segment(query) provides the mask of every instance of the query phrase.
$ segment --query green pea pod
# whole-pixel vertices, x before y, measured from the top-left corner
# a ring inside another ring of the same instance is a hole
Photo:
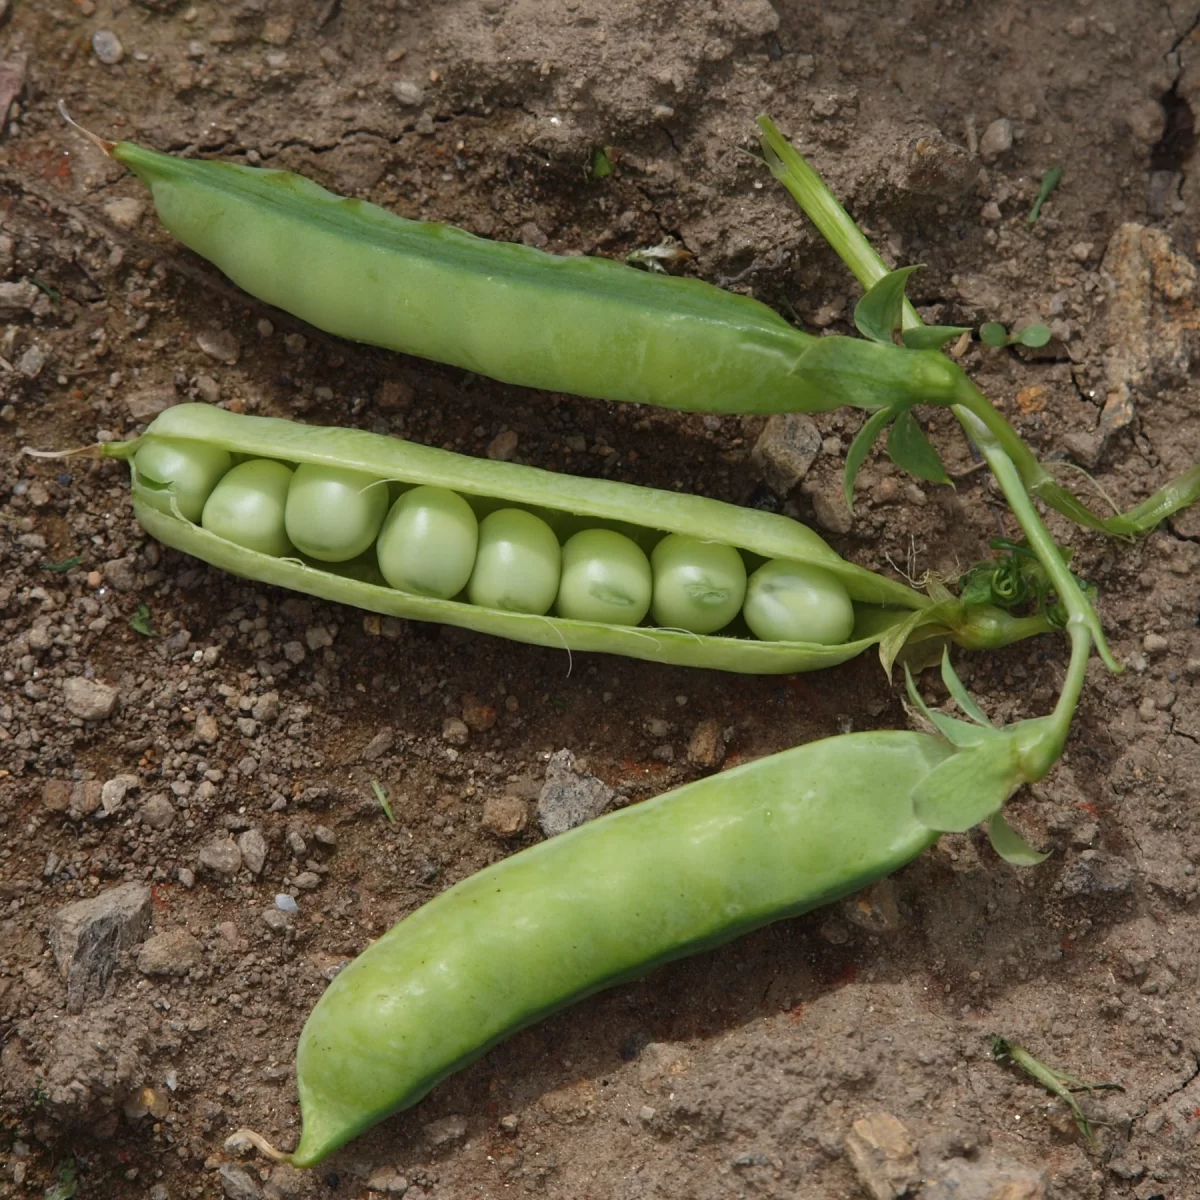
[[[930,597],[842,559],[813,531],[791,519],[713,500],[621,483],[560,475],[518,464],[480,460],[355,429],[309,426],[281,419],[240,415],[198,403],[167,408],[136,441],[106,443],[104,455],[131,459],[143,445],[191,443],[241,456],[341,468],[406,485],[428,485],[461,493],[480,515],[507,505],[529,509],[548,522],[562,540],[583,527],[610,526],[629,536],[648,553],[663,536],[673,533],[734,546],[753,562],[784,558],[822,569],[838,580],[854,604],[855,622],[849,640],[837,645],[757,640],[749,636],[705,635],[655,627],[623,626],[490,609],[455,599],[439,599],[396,590],[385,585],[373,560],[338,565],[267,555],[232,543],[164,507],[161,492],[149,489],[134,470],[133,505],[137,520],[158,540],[232,573],[386,615],[439,622],[541,646],[618,654],[650,661],[754,674],[791,673],[818,669],[846,661],[874,645],[888,645],[887,666],[905,642],[949,635],[968,647],[997,646],[1050,628],[1041,618],[1017,618],[985,604],[966,608],[955,601],[935,603]]]
[[[215,264],[244,291],[335,335],[447,363],[509,383],[613,401],[639,402],[702,412],[828,411],[846,404],[875,408],[898,402],[949,402],[951,381],[939,355],[841,337],[816,338],[797,329],[764,304],[698,280],[653,274],[602,258],[554,255],[518,244],[491,241],[443,224],[409,220],[367,202],[335,195],[303,176],[280,170],[169,156],[128,142],[111,143],[87,134],[102,149],[137,174],[150,190],[159,218],[179,241]]]
[[[954,751],[945,740],[916,732],[883,731],[837,736],[751,762],[621,810],[538,844],[462,881],[402,920],[336,976],[308,1018],[298,1045],[297,1070],[304,1131],[295,1153],[284,1157],[248,1130],[237,1136],[300,1167],[312,1166],[377,1121],[420,1100],[441,1080],[480,1057],[502,1039],[589,994],[636,977],[665,962],[709,949],[767,923],[799,914],[866,886],[922,853],[939,835],[915,819],[910,792]]]

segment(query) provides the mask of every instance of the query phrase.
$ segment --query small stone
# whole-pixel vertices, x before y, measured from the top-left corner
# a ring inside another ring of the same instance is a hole
[[[820,526],[831,533],[842,535],[849,533],[853,526],[853,516],[848,507],[841,487],[831,488],[814,492],[811,498],[815,519]]]
[[[880,1111],[855,1121],[845,1140],[847,1155],[864,1188],[877,1200],[896,1200],[922,1182],[916,1152],[907,1128],[893,1115]]]
[[[404,107],[419,107],[424,103],[425,97],[424,89],[416,83],[407,79],[400,79],[392,82],[390,86],[393,95]]]
[[[291,40],[295,29],[295,22],[293,17],[285,14],[269,18],[265,21],[262,34],[262,40],[271,46],[284,46]]]
[[[497,714],[495,709],[492,705],[481,702],[475,694],[465,694],[462,699],[463,706],[462,713],[462,719],[469,729],[478,732],[485,732],[493,728],[497,721]]]
[[[269,908],[262,911],[261,916],[263,923],[274,932],[281,934],[291,928],[291,921],[288,914],[276,908]]]
[[[408,1180],[395,1168],[386,1166],[375,1169],[367,1178],[366,1187],[372,1191],[402,1196],[409,1188]]]
[[[987,223],[996,223],[1002,220],[1002,212],[998,204],[993,200],[989,200],[983,207],[980,212],[981,220]]]
[[[309,650],[315,653],[319,650],[331,647],[333,643],[333,639],[327,628],[322,625],[312,625],[306,629],[305,640]]]
[[[1087,18],[1081,15],[1070,18],[1065,26],[1068,36],[1077,39],[1081,39],[1087,36],[1088,30],[1088,25]]]
[[[103,207],[104,214],[113,225],[124,231],[131,231],[137,226],[145,210],[145,202],[135,197],[119,197],[107,201]]]
[[[129,791],[136,789],[139,785],[139,780],[133,776],[118,776],[105,782],[101,790],[101,806],[105,815],[111,815],[120,810]]]
[[[482,824],[489,833],[501,838],[510,838],[521,835],[529,825],[529,809],[526,801],[514,796],[489,797],[485,802],[482,817]]]
[[[63,693],[66,707],[73,715],[84,720],[101,720],[109,718],[116,708],[119,692],[117,688],[94,679],[75,677],[64,680]]]
[[[228,365],[236,364],[240,356],[240,345],[232,333],[226,330],[202,330],[196,337],[197,344],[202,352],[215,360]]]
[[[280,710],[280,700],[277,692],[271,691],[262,694],[255,699],[251,709],[251,715],[254,720],[268,722],[277,720]]]
[[[153,915],[152,889],[142,884],[126,884],[103,892],[94,897],[66,905],[55,914],[50,929],[50,945],[56,962],[67,983],[68,1012],[81,1013],[86,1002],[101,997],[116,966],[118,953],[140,942],[149,930]]]
[[[27,379],[33,380],[39,376],[47,361],[47,354],[38,344],[32,344],[21,355],[16,364],[18,372]]]
[[[576,769],[574,756],[570,750],[564,749],[553,754],[547,764],[545,780],[537,804],[537,819],[544,836],[552,837],[592,820],[608,808],[615,796],[615,791],[601,780],[591,775],[582,773]]]
[[[1156,657],[1165,654],[1170,646],[1169,638],[1157,633],[1147,633],[1143,640],[1143,647],[1146,653]]]
[[[424,1126],[424,1132],[427,1140],[432,1147],[438,1147],[454,1143],[464,1139],[467,1131],[466,1119],[458,1115],[451,1115],[430,1122]]]
[[[384,728],[374,735],[362,752],[362,758],[367,762],[375,761],[387,754],[393,747],[395,739],[393,730],[389,728]]]
[[[201,942],[185,929],[180,928],[156,934],[146,940],[140,949],[137,958],[138,969],[145,975],[158,976],[182,976],[201,962],[203,951]]]
[[[283,647],[284,658],[293,665],[299,665],[306,659],[307,653],[303,644],[298,641],[293,640],[286,643]]]
[[[237,847],[240,852],[245,866],[255,875],[261,874],[266,860],[268,849],[264,836],[258,828],[251,828],[240,835],[237,840]]]
[[[956,1161],[945,1165],[938,1170],[936,1179],[927,1181],[920,1190],[921,1200],[1047,1200],[1051,1193],[1049,1181],[1045,1173],[1035,1168],[1012,1164],[975,1163]],[[1163,1194],[1156,1188],[1154,1194]]]
[[[197,397],[200,401],[209,404],[216,404],[220,400],[221,390],[219,382],[208,374],[200,374],[195,377],[194,384]]]
[[[170,799],[162,792],[149,798],[138,811],[138,817],[140,821],[152,829],[160,831],[165,830],[172,825],[176,817],[176,810]]]
[[[219,738],[220,732],[219,725],[215,716],[210,713],[202,712],[197,715],[194,727],[194,735],[197,741],[204,745],[214,745]]]
[[[469,738],[469,728],[460,718],[447,718],[443,721],[442,730],[442,739],[453,746],[464,746],[468,744]]]
[[[109,30],[99,30],[93,33],[91,40],[93,51],[97,59],[105,65],[115,65],[122,61],[124,54],[123,46],[116,34]]]
[[[773,414],[768,420],[752,451],[751,461],[772,491],[782,498],[786,498],[805,477],[821,450],[822,444],[821,434],[810,417],[799,413]]]
[[[1162,139],[1166,126],[1167,117],[1162,105],[1158,101],[1151,98],[1144,98],[1135,102],[1126,113],[1126,123],[1134,140],[1146,147],[1153,147]]]
[[[283,913],[294,914],[299,910],[298,905],[294,897],[286,893],[280,893],[275,895],[275,904],[277,909]]]
[[[125,397],[125,404],[131,418],[137,422],[147,422],[179,401],[173,387],[166,386],[148,388],[129,394]]]
[[[505,430],[496,436],[489,444],[486,450],[486,455],[489,459],[501,461],[509,461],[515,453],[519,442],[518,434],[511,430]]]
[[[316,872],[310,871],[306,871],[299,874],[294,878],[293,882],[295,886],[303,890],[315,890],[320,884],[321,878]]]
[[[1064,871],[1059,882],[1062,892],[1069,896],[1083,896],[1102,897],[1123,894],[1132,886],[1132,868],[1126,860],[1095,850],[1084,850]]]
[[[979,151],[981,159],[986,163],[992,163],[1011,149],[1013,142],[1013,123],[1007,118],[999,118],[988,125],[979,141]]]
[[[262,1200],[262,1190],[246,1170],[235,1163],[224,1163],[218,1168],[224,1194],[227,1200]]]
[[[331,850],[337,847],[337,837],[334,831],[325,825],[319,824],[313,829],[313,835],[318,844],[327,850]]]
[[[199,866],[215,874],[226,877],[232,877],[240,870],[242,863],[242,855],[237,845],[229,835],[216,837],[201,848],[198,858]]]
[[[509,1137],[513,1137],[518,1133],[520,1126],[520,1118],[514,1114],[507,1114],[500,1118],[498,1124],[502,1133]]]
[[[14,282],[0,282],[0,318],[10,318],[24,314],[34,307],[42,293],[32,284],[25,280]]]
[[[181,886],[187,889],[191,889],[195,884],[195,876],[193,871],[189,868],[180,866],[177,870],[176,877]]]
[[[109,585],[119,592],[126,593],[133,591],[137,588],[137,576],[134,557],[130,555],[104,562],[102,570],[105,578]]]
[[[53,813],[65,813],[69,808],[72,785],[69,781],[61,780],[49,780],[43,785],[42,794],[42,803],[47,810]]]
[[[687,746],[687,758],[692,765],[702,769],[710,770],[719,767],[725,758],[726,746],[720,723],[714,719],[707,719],[699,724],[693,732]]]

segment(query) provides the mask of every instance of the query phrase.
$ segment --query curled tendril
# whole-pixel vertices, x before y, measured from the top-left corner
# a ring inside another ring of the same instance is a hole
[[[975,566],[960,577],[959,584],[960,599],[966,604],[990,604],[1009,611],[1028,606],[1058,628],[1065,626],[1068,611],[1059,599],[1043,567],[1025,541],[996,538],[989,543],[994,555],[993,559]],[[1096,588],[1079,577],[1072,575],[1090,602],[1096,595]],[[1063,550],[1064,557],[1069,563],[1070,551]]]

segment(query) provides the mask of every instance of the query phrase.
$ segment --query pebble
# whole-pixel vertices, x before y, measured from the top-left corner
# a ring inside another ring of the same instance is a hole
[[[486,455],[489,459],[501,461],[509,461],[515,453],[519,442],[518,434],[511,430],[505,430],[496,436],[489,444],[486,450]]]
[[[125,231],[131,231],[136,227],[145,211],[146,205],[143,201],[135,197],[119,197],[107,201],[103,206],[104,214],[111,223],[118,228]]]
[[[184,867],[179,867],[176,873],[177,879],[181,886],[187,889],[194,887],[195,881],[195,877],[194,873],[190,868]]]
[[[0,282],[0,317],[7,318],[17,316],[33,308],[41,294],[34,285],[25,280],[14,282]]]
[[[45,366],[48,357],[46,353],[40,346],[33,344],[26,349],[17,361],[17,369],[21,375],[30,380],[37,378]]]
[[[993,162],[1011,149],[1013,142],[1013,123],[1007,118],[999,118],[988,125],[979,141],[979,151],[981,159],[986,163]]]
[[[201,867],[221,876],[231,877],[237,874],[242,864],[242,855],[237,845],[229,835],[216,837],[202,847],[198,856],[198,862]]]
[[[196,335],[196,342],[202,352],[215,360],[228,365],[235,365],[240,356],[240,344],[231,332],[224,330],[205,330]]]
[[[63,689],[64,701],[69,712],[84,720],[103,720],[111,716],[116,708],[119,692],[117,688],[94,679],[75,677],[64,680]]]
[[[427,1140],[431,1146],[438,1147],[460,1141],[466,1136],[467,1124],[466,1119],[459,1115],[451,1115],[430,1122],[424,1126],[424,1132]]]
[[[157,386],[126,394],[124,402],[130,417],[137,422],[149,421],[178,402],[173,386]]]
[[[183,975],[201,962],[203,951],[201,942],[185,929],[179,928],[158,933],[147,939],[138,952],[137,963],[139,971],[143,974],[153,976],[174,976]]]
[[[233,1163],[224,1163],[218,1168],[224,1194],[228,1200],[261,1200],[262,1192],[260,1187],[243,1167]]]
[[[708,719],[701,722],[693,732],[687,746],[687,757],[689,762],[698,768],[711,770],[719,767],[724,760],[726,752],[726,746],[721,725],[716,719]]]
[[[362,752],[362,758],[366,761],[373,761],[377,760],[386,754],[392,749],[395,740],[393,730],[389,728],[384,728],[374,735]]]
[[[447,718],[443,721],[442,730],[442,739],[453,746],[466,746],[469,740],[469,729],[465,722],[458,718]]]
[[[261,37],[265,43],[275,46],[284,46],[291,40],[295,29],[295,19],[291,16],[286,14],[269,18],[265,21]]]
[[[497,714],[494,706],[481,702],[475,694],[465,694],[462,699],[462,719],[469,729],[478,732],[485,732],[493,728],[497,721]]]
[[[419,107],[424,103],[425,97],[424,89],[418,84],[408,79],[399,79],[391,82],[390,89],[394,97],[403,105],[407,107]]]
[[[149,798],[138,811],[138,818],[142,823],[155,830],[164,831],[172,825],[176,817],[176,808],[164,793],[159,793]]]
[[[289,829],[286,835],[286,841],[291,852],[298,858],[305,856],[307,852],[307,847],[303,837],[297,829]]]
[[[936,1179],[928,1181],[921,1189],[922,1200],[1048,1200],[1050,1184],[1045,1172],[1032,1167],[1014,1164],[961,1162],[957,1161],[940,1168]]]
[[[328,629],[322,625],[312,625],[305,630],[305,641],[310,651],[315,652],[319,650],[331,647],[333,643],[333,639]]]
[[[980,217],[983,222],[988,223],[996,223],[1002,220],[1002,212],[997,202],[993,200],[989,200],[980,211]]]
[[[205,745],[213,745],[218,741],[220,731],[216,717],[209,713],[199,713],[196,718],[194,729],[194,733],[196,740]]]
[[[1095,850],[1084,850],[1062,873],[1058,886],[1065,895],[1101,897],[1122,894],[1130,889],[1132,882],[1132,868],[1126,860]]]
[[[110,815],[118,811],[122,806],[129,791],[134,790],[139,786],[139,780],[134,776],[118,776],[105,782],[101,790],[101,807],[106,815]]]
[[[262,832],[257,828],[251,828],[240,835],[237,840],[237,847],[240,852],[245,866],[255,875],[260,874],[265,864],[268,848]]]
[[[303,890],[315,890],[320,884],[321,878],[316,872],[310,871],[305,871],[297,875],[293,880],[294,885]]]
[[[276,908],[267,908],[261,914],[261,919],[266,926],[276,933],[284,933],[292,926],[288,914]]]
[[[820,432],[810,417],[799,413],[773,414],[768,420],[751,453],[751,462],[773,492],[781,498],[786,498],[805,477],[823,447]]]
[[[836,486],[814,492],[811,498],[815,519],[820,526],[831,533],[842,535],[849,533],[853,526],[853,516],[847,506],[841,486]]]
[[[99,61],[106,65],[114,65],[122,61],[124,54],[124,49],[116,34],[109,30],[98,30],[92,34],[91,42],[94,54]]]
[[[312,834],[319,845],[328,850],[334,849],[337,844],[337,837],[334,831],[325,825],[319,824],[315,828]]]
[[[890,1113],[877,1111],[855,1121],[845,1139],[845,1147],[850,1163],[867,1192],[877,1200],[893,1200],[916,1188],[921,1181],[916,1150],[908,1130],[900,1120]]]
[[[554,753],[547,764],[545,782],[540,792],[537,804],[537,819],[544,836],[552,837],[590,821],[605,811],[615,798],[615,791],[601,780],[577,770],[574,756],[570,750],[564,748]]]
[[[102,569],[106,582],[118,592],[127,593],[135,590],[137,586],[137,576],[134,557],[130,555],[110,560],[104,563]]]
[[[501,838],[509,838],[521,835],[529,825],[529,809],[525,801],[515,796],[489,797],[485,802],[482,817],[482,825],[490,833]]]
[[[366,1186],[370,1191],[402,1195],[409,1190],[409,1182],[395,1167],[380,1167],[371,1172],[366,1181]]]
[[[219,382],[211,376],[204,374],[200,374],[195,377],[194,384],[198,400],[208,404],[215,404],[220,400],[221,390]]]
[[[1125,119],[1133,139],[1147,147],[1152,147],[1160,141],[1166,128],[1166,112],[1157,100],[1147,97],[1134,102],[1127,111]]]
[[[299,911],[299,907],[295,898],[286,893],[280,893],[275,895],[275,904],[277,909],[286,913],[295,913]]]
[[[1146,634],[1143,640],[1143,648],[1150,656],[1159,656],[1165,654],[1170,646],[1169,639],[1160,634],[1151,632]]]
[[[69,904],[58,910],[52,920],[49,936],[51,951],[67,985],[67,1008],[70,1013],[82,1012],[86,1002],[101,997],[115,968],[118,954],[140,942],[150,929],[153,917],[152,891],[147,885],[131,883],[108,889],[94,897]]]

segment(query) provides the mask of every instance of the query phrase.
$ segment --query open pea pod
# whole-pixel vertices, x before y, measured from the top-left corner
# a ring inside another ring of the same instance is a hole
[[[370,552],[344,565],[274,556],[245,548],[186,519],[176,503],[164,504],[163,491],[133,471],[133,505],[140,524],[158,540],[232,573],[386,615],[444,623],[535,645],[618,654],[656,662],[755,674],[794,673],[835,665],[879,645],[888,667],[906,642],[950,638],[967,647],[997,646],[1050,628],[1042,617],[1018,618],[991,606],[934,598],[844,560],[813,531],[792,519],[704,498],[614,482],[561,475],[522,465],[476,459],[356,429],[309,426],[281,419],[234,414],[213,406],[186,403],[164,411],[138,440],[104,444],[102,454],[131,460],[148,443],[190,444],[236,456],[349,469],[391,484],[393,490],[422,485],[452,490],[482,514],[505,505],[526,509],[545,519],[560,537],[594,526],[618,529],[648,552],[668,533],[736,547],[750,567],[767,560],[785,559],[824,571],[838,582],[853,604],[854,620],[848,639],[832,645],[758,640],[736,620],[722,633],[705,635],[645,625],[627,626],[486,608],[460,598],[440,599],[388,587]]]

